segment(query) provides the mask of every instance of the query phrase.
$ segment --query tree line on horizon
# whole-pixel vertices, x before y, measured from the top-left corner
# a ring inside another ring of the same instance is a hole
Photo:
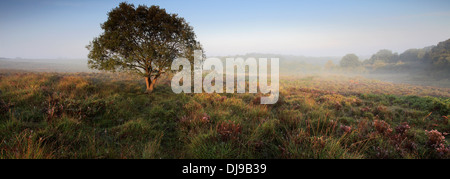
[[[435,46],[431,46],[418,49],[409,49],[400,54],[390,51],[392,50],[383,49],[372,55],[369,59],[361,60],[354,54],[348,54],[343,57],[337,65],[330,60],[325,65],[325,70],[346,72],[367,73],[413,73],[416,75],[423,75],[437,79],[448,79],[450,76],[450,39],[439,43]]]

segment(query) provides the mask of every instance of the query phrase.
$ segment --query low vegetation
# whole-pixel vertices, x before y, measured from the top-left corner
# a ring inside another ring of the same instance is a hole
[[[258,102],[262,94],[175,94],[171,91],[168,77],[164,76],[151,94],[145,94],[145,84],[139,77],[117,73],[11,73],[0,74],[0,158],[291,158],[450,158],[450,147],[446,137],[450,130],[450,90],[446,88],[430,87],[388,83],[356,77],[334,76],[299,76],[281,77],[280,99],[275,105],[262,105]]]

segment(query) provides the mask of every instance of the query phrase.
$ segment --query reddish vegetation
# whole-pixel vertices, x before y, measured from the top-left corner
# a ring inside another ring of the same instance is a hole
[[[240,125],[241,124],[236,124],[235,122],[227,121],[222,121],[217,125],[216,129],[218,133],[223,141],[232,140],[237,140],[242,129]]]

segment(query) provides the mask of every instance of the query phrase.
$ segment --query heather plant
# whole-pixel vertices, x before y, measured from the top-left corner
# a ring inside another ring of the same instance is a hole
[[[407,122],[404,122],[399,125],[400,126],[395,127],[396,132],[400,134],[401,135],[405,135],[410,128],[410,127]]]
[[[393,131],[390,126],[387,122],[383,120],[378,120],[378,119],[373,122],[373,125],[378,133],[381,134],[386,135],[390,135],[392,132]]]
[[[449,104],[450,90],[443,88],[386,83],[362,78],[311,76],[281,76],[280,97],[277,105],[260,105],[261,94],[174,94],[170,88],[170,77],[161,76],[152,94],[145,94],[145,82],[133,75],[120,73],[10,73],[0,75],[0,147],[3,158],[449,158],[448,145],[444,137],[450,132],[449,121]]]
[[[240,124],[234,122],[228,121],[222,121],[217,125],[216,130],[219,135],[223,141],[232,140],[234,141],[239,139],[239,136],[242,130]]]
[[[427,145],[428,145],[433,149],[434,149],[437,154],[441,157],[448,155],[450,150],[450,146],[448,145],[446,145],[445,136],[440,132],[436,130],[433,130],[429,131],[425,131],[427,132],[428,140]]]

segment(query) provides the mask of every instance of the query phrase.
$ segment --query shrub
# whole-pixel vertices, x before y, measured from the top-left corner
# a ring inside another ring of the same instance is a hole
[[[444,156],[450,153],[450,147],[445,145],[445,138],[442,133],[436,130],[432,130],[430,131],[425,131],[427,132],[428,140],[427,145],[428,145],[436,151],[439,155],[440,156]]]
[[[429,145],[433,147],[434,148],[440,145],[440,144],[444,144],[445,142],[445,138],[442,134],[442,133],[436,130],[427,131],[426,129],[427,135],[429,139],[427,143]]]
[[[216,126],[216,130],[217,132],[220,136],[222,141],[234,140],[232,141],[234,141],[238,139],[242,129],[240,125],[234,122],[228,121],[222,121]]]
[[[402,123],[398,126],[395,128],[396,132],[400,134],[401,135],[405,135],[410,128],[410,127],[407,122],[404,122]]]
[[[374,121],[373,125],[378,133],[381,134],[385,135],[389,135],[392,131],[392,129],[391,129],[389,124],[383,120],[378,120],[378,119]]]

